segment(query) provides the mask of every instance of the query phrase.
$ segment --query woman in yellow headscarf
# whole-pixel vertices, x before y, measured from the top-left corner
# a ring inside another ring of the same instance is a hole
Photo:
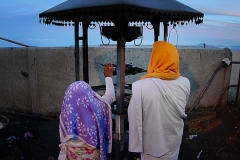
[[[152,77],[159,78],[165,80],[172,80],[177,78],[180,76],[179,69],[179,55],[177,49],[171,44],[167,42],[160,41],[153,43],[153,47],[151,56],[148,67],[148,74],[142,77],[141,79],[146,78],[154,78]]]
[[[188,79],[180,75],[179,70],[179,55],[175,46],[167,42],[158,41],[153,44],[152,52],[148,67],[148,73],[132,84],[132,97],[128,107],[129,129],[129,151],[141,153],[141,160],[177,160],[179,152],[183,131],[183,118],[186,118],[185,109],[190,92],[190,83]]]

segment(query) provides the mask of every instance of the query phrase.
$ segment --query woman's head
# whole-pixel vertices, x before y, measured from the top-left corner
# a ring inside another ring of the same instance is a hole
[[[71,84],[66,91],[64,97],[60,117],[60,131],[62,136],[61,141],[63,142],[72,138],[77,137],[85,141],[88,145],[92,146],[100,151],[101,157],[105,156],[106,151],[108,146],[111,140],[111,125],[110,127],[111,121],[111,111],[109,106],[101,99],[97,95],[87,83],[83,81],[78,81]]]
[[[179,77],[180,76],[179,69],[179,55],[177,50],[175,46],[170,43],[162,41],[158,41],[153,44],[152,51],[148,67],[148,74],[142,77],[141,78],[141,79],[145,78],[149,78],[153,77],[168,80],[175,79]]]

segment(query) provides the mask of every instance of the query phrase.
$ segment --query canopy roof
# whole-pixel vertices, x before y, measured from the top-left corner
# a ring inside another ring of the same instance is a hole
[[[185,24],[182,22],[189,22],[191,21],[196,24],[199,24],[203,22],[202,17],[203,19],[204,14],[175,0],[68,0],[54,7],[39,14],[39,17],[42,22],[46,24],[60,25],[64,23],[58,23],[61,22],[73,22],[77,21],[80,22],[84,21],[107,22],[113,22],[121,20],[125,20],[129,22],[150,22],[154,21],[161,22],[167,22]]]

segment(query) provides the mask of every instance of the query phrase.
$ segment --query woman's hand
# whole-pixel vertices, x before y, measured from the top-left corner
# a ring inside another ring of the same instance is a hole
[[[104,76],[107,77],[111,77],[113,74],[114,67],[113,66],[111,63],[109,63],[105,65],[104,68]]]

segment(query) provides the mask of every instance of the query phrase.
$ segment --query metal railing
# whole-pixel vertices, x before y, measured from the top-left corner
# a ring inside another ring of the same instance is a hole
[[[31,47],[29,46],[24,44],[14,41],[1,37],[0,38],[0,39],[5,41],[19,45],[26,47]]]

